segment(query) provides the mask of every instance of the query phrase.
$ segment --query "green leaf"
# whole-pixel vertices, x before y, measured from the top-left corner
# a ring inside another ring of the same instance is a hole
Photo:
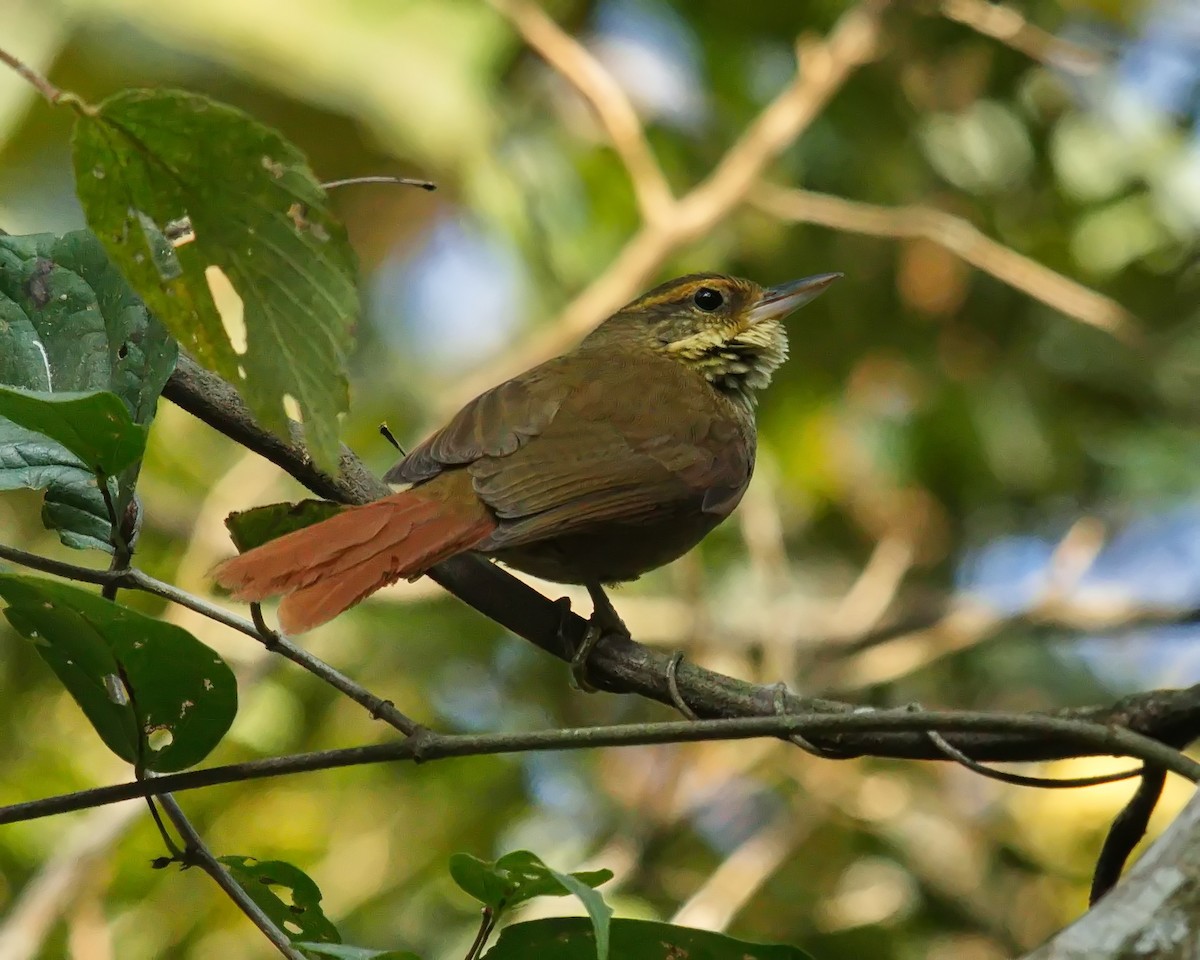
[[[237,550],[241,553],[274,539],[324,520],[344,509],[341,505],[327,501],[309,499],[295,503],[277,503],[232,513],[224,521]]]
[[[78,118],[72,140],[76,188],[89,223],[134,288],[197,359],[237,385],[263,424],[281,434],[285,432],[284,396],[294,396],[302,412],[309,451],[319,465],[335,469],[338,450],[337,415],[349,406],[345,365],[358,312],[355,256],[303,154],[276,132],[235,109],[194,94],[170,90],[130,90],[116,94]],[[222,273],[241,299],[246,342],[235,344],[227,334],[211,284],[219,282]]]
[[[140,459],[144,449],[148,431],[145,427],[134,423],[127,408],[117,396],[109,392],[47,392],[0,386],[0,414],[19,426],[54,439],[99,474],[113,478]]]
[[[222,856],[220,860],[251,898],[275,924],[292,938],[318,943],[340,943],[341,938],[336,926],[325,917],[320,905],[322,894],[316,883],[303,871],[291,864],[279,860],[262,861],[242,856]]]
[[[177,344],[133,293],[91,232],[78,231],[62,235],[0,236],[0,384],[23,390],[72,394],[102,391],[117,395],[133,423],[145,428],[152,422],[158,398],[177,361]],[[43,522],[71,546],[111,550],[109,517],[90,463],[83,461],[58,441],[0,415],[0,490],[21,488],[46,489]],[[116,506],[122,510],[132,497],[139,464],[135,462],[121,470],[116,482]]]
[[[572,875],[563,874],[556,871],[551,871],[554,878],[565,888],[581,900],[590,918],[595,936],[596,953],[598,960],[608,960],[610,942],[610,928],[613,911],[601,894]]]
[[[796,960],[813,960],[808,954],[792,946],[755,944],[717,933],[651,921],[619,919],[611,921],[611,954],[621,960]],[[504,928],[497,942],[484,956],[485,960],[527,960],[533,956],[541,960],[587,960],[596,955],[595,931],[590,921],[584,918],[552,918],[515,924]]]
[[[66,584],[33,577],[0,575],[0,596],[9,604],[3,612],[16,631],[36,644],[39,653],[64,684],[107,745],[122,758],[149,771],[168,772],[184,769],[202,760],[222,738],[236,714],[237,697],[235,676],[217,654],[184,630]]]
[[[311,942],[294,942],[295,946],[315,955],[332,957],[338,960],[422,960],[416,954],[405,951],[377,950],[341,944],[335,944]]]
[[[532,852],[522,850],[509,853],[493,862],[485,861],[466,853],[453,854],[449,862],[449,872],[457,885],[475,899],[499,913],[537,896],[568,896],[576,891],[565,886],[559,874],[549,868]],[[612,878],[613,874],[609,869],[569,874],[577,883],[589,888],[597,886]]]

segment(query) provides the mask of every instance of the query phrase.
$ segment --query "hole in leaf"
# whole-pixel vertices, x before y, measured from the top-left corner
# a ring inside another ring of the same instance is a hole
[[[190,217],[186,216],[169,222],[164,226],[164,235],[174,249],[192,242],[196,239],[196,235]]]
[[[173,741],[173,736],[170,730],[165,727],[158,727],[148,731],[146,739],[147,745],[151,751],[158,752],[170,746]]]
[[[117,354],[118,358],[124,360],[128,355],[129,349],[127,343],[122,343],[118,349]]]
[[[291,934],[297,935],[303,933],[303,927],[299,924],[290,920],[285,920],[283,924],[285,930]]]
[[[244,319],[244,305],[242,299],[222,269],[215,265],[210,265],[205,268],[205,277],[211,294],[227,336],[234,351],[239,355],[245,355],[247,348],[247,337]]]
[[[290,419],[299,422],[303,422],[302,412],[299,404],[295,397],[290,394],[283,395],[283,404],[285,412]]]

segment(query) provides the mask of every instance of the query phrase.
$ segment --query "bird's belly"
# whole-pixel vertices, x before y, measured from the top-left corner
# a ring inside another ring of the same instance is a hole
[[[674,513],[635,524],[606,523],[601,527],[492,552],[487,555],[528,574],[554,582],[580,584],[591,583],[609,584],[636,579],[642,574],[677,559],[693,547],[722,520],[723,516],[703,513],[698,510],[685,517]]]

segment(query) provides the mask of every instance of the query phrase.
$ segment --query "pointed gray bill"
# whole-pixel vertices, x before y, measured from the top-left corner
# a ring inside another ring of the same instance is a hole
[[[780,319],[819,296],[831,284],[845,275],[839,272],[815,275],[766,289],[760,301],[749,311],[748,318],[751,324],[770,319]]]

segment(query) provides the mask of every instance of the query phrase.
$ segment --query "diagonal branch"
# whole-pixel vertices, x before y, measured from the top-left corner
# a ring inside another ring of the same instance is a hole
[[[761,212],[793,222],[814,224],[849,233],[901,239],[925,239],[948,250],[971,265],[1072,318],[1126,340],[1136,335],[1136,323],[1131,314],[1115,301],[986,236],[968,221],[931,207],[911,205],[890,208],[810,191],[763,184],[755,189],[750,200]]]
[[[844,13],[824,40],[800,44],[800,63],[794,80],[765,107],[704,181],[677,202],[669,218],[644,222],[605,270],[570,302],[544,329],[488,367],[464,378],[458,388],[447,393],[443,401],[444,413],[450,413],[476,394],[530,366],[557,355],[641,290],[678,248],[704,234],[740,204],[764,170],[803,133],[854,72],[877,56],[881,38],[882,18],[889,0],[865,0]]]
[[[489,0],[490,5],[509,21],[525,41],[591,105],[630,177],[642,218],[648,223],[657,223],[671,216],[675,202],[667,181],[647,141],[635,108],[615,78],[580,42],[563,30],[539,5],[528,0]]]
[[[673,669],[673,658],[629,639],[609,637],[597,648],[589,664],[590,677],[605,690],[637,694],[670,706],[677,702],[672,690],[700,718],[770,717],[777,714],[842,715],[855,712],[854,704],[779,693],[778,687],[753,684],[685,663]],[[361,503],[389,492],[387,486],[372,477],[350,451],[342,451],[342,474],[333,479],[316,469],[301,448],[268,433],[255,422],[234,388],[184,357],[163,394],[240,444],[272,460],[318,495],[346,503]],[[583,638],[585,622],[505,571],[480,557],[465,554],[436,566],[429,575],[462,601],[559,659],[567,661]],[[1200,735],[1200,688],[1139,694],[1110,706],[1067,709],[1052,713],[1053,718],[1090,721],[1122,727],[1172,745],[1183,745]],[[1050,735],[972,732],[955,738],[954,746],[978,761],[1016,761],[1053,759],[1080,754],[1077,741]],[[947,758],[924,734],[907,728],[832,734],[819,732],[809,737],[817,746],[841,754],[943,760]]]

